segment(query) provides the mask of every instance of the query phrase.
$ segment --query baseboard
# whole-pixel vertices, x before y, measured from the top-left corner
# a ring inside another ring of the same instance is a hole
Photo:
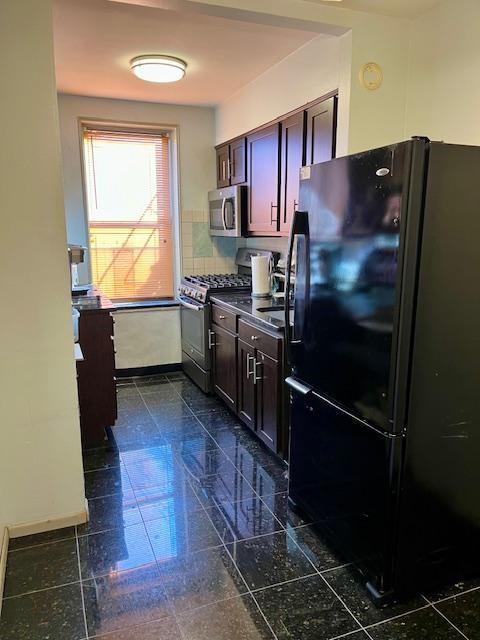
[[[155,375],[173,372],[182,370],[182,363],[173,363],[171,364],[166,364],[142,367],[119,369],[117,369],[115,374],[118,379],[123,378]]]
[[[9,538],[15,538],[35,534],[42,533],[71,526],[82,524],[88,521],[88,504],[87,500],[84,509],[78,512],[58,517],[40,521],[23,523],[8,526]]]
[[[3,533],[3,537],[0,541],[0,617],[1,615],[1,611],[3,599],[3,593],[6,570],[7,559],[9,540],[9,529],[5,525]]]

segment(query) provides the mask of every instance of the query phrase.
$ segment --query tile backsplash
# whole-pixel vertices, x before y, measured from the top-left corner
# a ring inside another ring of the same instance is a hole
[[[213,237],[209,235],[208,211],[197,210],[199,211],[183,211],[181,218],[181,240],[182,262],[182,274],[229,273],[236,270],[235,265],[235,258],[237,243],[235,238]]]

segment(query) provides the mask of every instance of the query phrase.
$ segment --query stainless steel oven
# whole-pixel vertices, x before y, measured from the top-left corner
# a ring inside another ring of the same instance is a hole
[[[182,366],[184,370],[206,394],[211,391],[210,352],[208,341],[208,332],[210,320],[210,307],[208,303],[197,302],[179,294],[178,299],[180,303],[182,347]]]
[[[209,207],[209,221],[210,235],[219,236],[241,237],[246,225],[247,187],[243,185],[238,185],[215,190],[208,193]]]

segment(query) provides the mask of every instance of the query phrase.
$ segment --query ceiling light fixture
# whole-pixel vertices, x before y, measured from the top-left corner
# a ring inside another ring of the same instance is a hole
[[[147,55],[142,55],[134,57],[130,62],[130,69],[136,76],[143,80],[160,83],[176,82],[184,77],[187,65],[183,60],[174,57],[162,55],[151,54]]]

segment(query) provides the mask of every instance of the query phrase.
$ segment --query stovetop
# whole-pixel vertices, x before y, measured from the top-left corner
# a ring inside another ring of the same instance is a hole
[[[251,291],[251,276],[247,274],[238,274],[232,273],[230,274],[218,274],[196,275],[191,275],[183,277],[179,288],[179,294],[189,297],[200,302],[205,302],[211,292],[218,293],[222,291]]]
[[[237,287],[247,287],[251,286],[251,276],[239,274],[209,274],[205,275],[195,275],[185,276],[183,280],[190,284],[197,285],[208,288]]]

